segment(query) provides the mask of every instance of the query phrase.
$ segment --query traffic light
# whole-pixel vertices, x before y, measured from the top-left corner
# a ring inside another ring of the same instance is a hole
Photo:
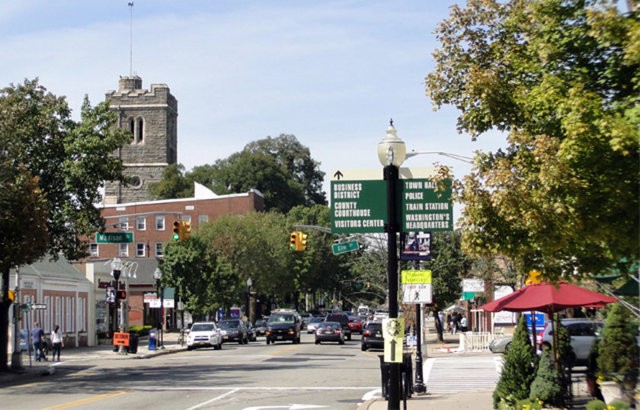
[[[174,241],[178,241],[181,239],[182,227],[181,221],[177,220],[173,222],[173,235],[172,237]]]
[[[298,252],[299,251],[303,251],[306,250],[307,240],[308,235],[302,232],[298,232],[298,237],[299,243],[297,247]]]
[[[116,290],[116,300],[122,300],[126,299],[126,291],[122,290],[118,290],[117,292]]]
[[[191,227],[191,226],[190,222],[186,221],[181,221],[183,225],[183,233],[182,231],[183,240],[187,240],[190,239]]]
[[[297,251],[298,243],[298,232],[291,232],[290,237],[290,249],[293,251]]]

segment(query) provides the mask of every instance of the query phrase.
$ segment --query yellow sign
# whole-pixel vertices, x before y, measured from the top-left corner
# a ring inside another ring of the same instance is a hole
[[[384,343],[384,361],[392,363],[403,363],[403,350],[404,328],[404,318],[390,318],[388,319],[383,319],[382,324]]]
[[[432,284],[432,270],[401,270],[401,284],[405,285],[414,284]]]

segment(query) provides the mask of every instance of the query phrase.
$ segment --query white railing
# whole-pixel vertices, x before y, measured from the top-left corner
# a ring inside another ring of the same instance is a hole
[[[464,351],[473,352],[477,352],[484,351],[488,350],[489,343],[493,340],[494,336],[491,332],[464,332],[460,334],[460,341],[459,350]]]

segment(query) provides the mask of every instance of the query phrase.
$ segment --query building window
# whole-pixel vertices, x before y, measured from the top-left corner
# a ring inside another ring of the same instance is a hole
[[[138,176],[132,176],[130,179],[129,183],[132,188],[137,189],[141,188],[142,186],[142,181],[140,177]]]
[[[119,250],[118,255],[121,257],[128,257],[129,254],[128,249],[128,244],[126,243],[120,243],[119,246]]]
[[[155,256],[159,257],[163,257],[163,243],[161,242],[156,242],[155,245]]]
[[[199,215],[198,218],[198,222],[199,224],[208,222],[209,220],[208,215]]]
[[[144,135],[143,137],[144,125],[143,120],[142,118],[138,118],[136,122],[136,144],[140,144],[144,142]]]
[[[99,248],[97,243],[92,243],[90,244],[89,245],[89,252],[90,256],[94,257],[98,257],[99,255]]]
[[[136,220],[136,229],[139,231],[145,231],[146,229],[146,217],[137,217]]]
[[[182,215],[181,217],[181,221],[182,220],[190,224],[192,220],[191,216],[189,215]]]
[[[119,220],[119,229],[123,230],[127,230],[129,229],[128,224],[128,217],[120,217]]]
[[[165,219],[164,215],[160,215],[155,217],[155,222],[156,230],[160,231],[164,231],[165,229]]]
[[[144,257],[145,255],[145,245],[143,242],[140,242],[136,243],[136,256],[139,257]]]

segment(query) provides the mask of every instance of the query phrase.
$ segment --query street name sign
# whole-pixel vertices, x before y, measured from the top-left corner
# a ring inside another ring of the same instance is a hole
[[[380,178],[380,170],[376,173],[372,172],[343,170],[334,172],[331,184],[331,232],[337,234],[383,233],[387,218],[387,182],[373,177]],[[401,167],[398,185],[398,194],[397,200],[403,232],[436,231],[453,231],[453,212],[451,180],[445,180],[437,183],[433,181],[429,169],[413,170]]]
[[[334,255],[336,255],[350,252],[355,251],[359,249],[359,245],[357,241],[347,241],[349,242],[336,243],[332,245],[332,251]]]
[[[96,233],[96,243],[100,244],[115,243],[133,243],[133,232],[106,232],[104,233]]]

